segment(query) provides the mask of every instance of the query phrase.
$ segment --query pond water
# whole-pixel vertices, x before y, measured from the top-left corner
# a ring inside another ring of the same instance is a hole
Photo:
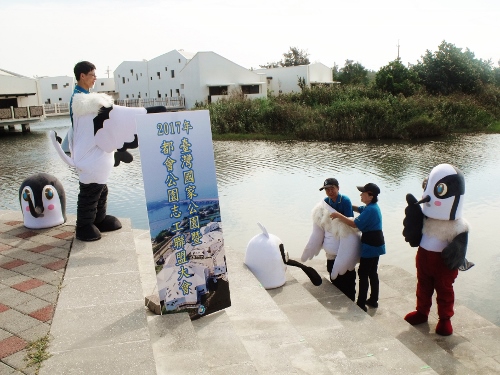
[[[248,241],[259,232],[257,221],[282,240],[291,257],[299,258],[312,230],[311,210],[325,195],[319,188],[326,177],[335,177],[339,180],[341,193],[348,195],[355,206],[361,204],[356,186],[374,181],[381,189],[379,203],[383,216],[383,227],[386,240],[387,254],[381,257],[381,264],[394,264],[415,274],[414,260],[416,249],[409,246],[401,235],[405,205],[405,195],[410,192],[419,198],[422,194],[421,183],[433,167],[441,163],[453,164],[464,172],[466,181],[464,217],[470,224],[468,259],[476,264],[470,271],[460,273],[455,284],[456,300],[500,326],[500,310],[496,307],[500,299],[499,276],[500,259],[497,214],[500,208],[500,134],[475,134],[413,141],[314,142],[214,141],[214,150],[225,245],[243,253]],[[39,171],[56,175],[63,184],[67,195],[67,213],[75,214],[78,188],[78,177],[57,155],[48,138],[48,130],[53,129],[61,135],[66,134],[69,117],[50,118],[38,125],[33,125],[31,133],[25,134],[17,133],[0,136],[0,183],[2,194],[0,209],[19,210],[18,189],[24,178]],[[147,229],[148,225],[143,188],[139,151],[134,149],[135,162],[114,169],[109,182],[108,212],[119,217],[130,217],[134,228]]]

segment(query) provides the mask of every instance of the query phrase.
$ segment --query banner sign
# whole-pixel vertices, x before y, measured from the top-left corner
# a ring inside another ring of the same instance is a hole
[[[209,114],[207,110],[193,111],[169,112],[137,116],[137,129],[151,239],[157,277],[158,288],[162,314],[182,312],[188,312],[192,320],[230,306],[230,299],[218,194]]]

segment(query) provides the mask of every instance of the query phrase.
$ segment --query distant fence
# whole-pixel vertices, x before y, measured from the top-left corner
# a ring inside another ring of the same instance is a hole
[[[185,98],[182,96],[178,97],[162,98],[149,98],[145,99],[141,98],[135,99],[119,99],[114,101],[115,104],[123,106],[132,107],[145,107],[160,106],[164,106],[171,109],[181,109],[185,108]]]
[[[64,115],[69,114],[69,103],[56,103],[52,104],[44,104],[44,109],[46,116],[51,116]]]

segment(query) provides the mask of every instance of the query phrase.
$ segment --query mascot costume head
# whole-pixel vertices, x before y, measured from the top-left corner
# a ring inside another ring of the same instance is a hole
[[[462,212],[465,190],[465,179],[463,173],[457,168],[449,164],[440,164],[431,170],[430,174],[424,181],[422,186],[424,190],[422,198],[419,202],[413,195],[408,194],[406,198],[408,205],[405,210],[405,214],[403,235],[411,247],[418,247],[416,259],[417,269],[417,303],[416,310],[407,314],[404,319],[412,325],[422,324],[428,321],[428,317],[432,303],[432,296],[435,290],[437,294],[437,303],[439,320],[436,329],[436,333],[443,336],[447,336],[453,333],[451,318],[454,314],[454,295],[453,284],[459,270],[465,271],[471,268],[474,264],[466,259],[469,226],[462,216]]]
[[[322,284],[322,278],[314,269],[289,258],[288,254],[285,250],[282,242],[277,236],[268,233],[265,227],[261,224],[257,223],[262,232],[251,239],[247,246],[244,262],[250,270],[256,277],[265,289],[271,289],[279,287],[285,284],[286,280],[285,273],[288,265],[301,268],[308,276],[313,284],[317,286]]]
[[[57,178],[47,173],[39,173],[26,178],[22,183],[19,190],[19,200],[23,215],[25,227],[32,229],[40,229],[53,227],[62,224],[66,221],[66,199],[63,186]]]

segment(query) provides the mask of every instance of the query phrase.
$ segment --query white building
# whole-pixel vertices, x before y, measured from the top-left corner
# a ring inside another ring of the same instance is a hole
[[[267,97],[267,85],[265,81],[265,76],[260,75],[229,60],[213,52],[198,52],[187,64],[180,73],[180,92],[185,98],[185,103],[186,109],[192,108],[196,102],[204,103],[216,101],[222,98],[226,98],[233,92],[242,92],[248,98]]]
[[[283,67],[266,69],[256,69],[255,72],[260,74],[264,74],[267,82],[267,86],[273,95],[278,95],[282,93],[300,92],[301,90],[298,84],[300,79],[304,79],[305,85],[309,87],[320,84],[332,84],[336,83],[332,79],[332,69],[321,63],[311,63],[313,64],[287,67]]]
[[[69,102],[74,89],[75,81],[74,77],[66,76],[56,76],[54,77],[38,77],[37,80],[38,80],[41,92],[41,96],[44,104],[70,103]]]
[[[118,99],[118,94],[115,89],[115,82],[114,78],[97,78],[94,86],[91,90],[91,92],[104,93],[110,95],[114,99]]]
[[[179,50],[173,50],[150,60],[136,61],[124,61],[114,70],[115,88],[120,100],[133,99],[161,99],[176,98],[180,96],[180,88],[179,73],[193,56],[195,54]]]
[[[193,53],[186,52],[182,50],[173,50],[148,61],[149,81],[149,88],[148,86],[149,97],[160,98],[165,98],[180,97],[180,85],[179,74],[180,72],[194,55]]]
[[[37,122],[44,117],[39,85],[36,79],[26,77],[0,68],[0,131],[3,131],[5,125],[9,126],[9,130],[14,130],[14,126],[18,124],[22,125],[23,131],[28,131],[31,123]]]

